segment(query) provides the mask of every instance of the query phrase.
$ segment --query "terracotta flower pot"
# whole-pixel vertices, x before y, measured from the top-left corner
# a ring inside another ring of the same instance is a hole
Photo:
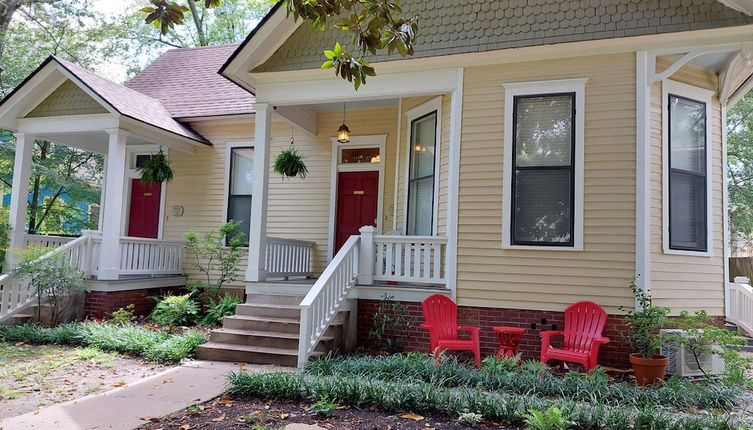
[[[668,362],[668,358],[657,354],[651,359],[646,359],[639,353],[634,353],[629,355],[629,359],[632,365],[637,384],[642,387],[650,386],[664,378]]]

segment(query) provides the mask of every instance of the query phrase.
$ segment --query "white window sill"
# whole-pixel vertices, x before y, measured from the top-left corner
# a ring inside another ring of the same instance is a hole
[[[709,251],[699,251],[677,250],[665,248],[663,251],[664,254],[669,255],[682,255],[686,256],[705,257],[713,257],[713,252]]]
[[[553,246],[517,245],[503,244],[501,249],[512,250],[525,250],[548,251],[559,251],[576,252],[583,251],[583,246],[571,246],[567,247],[563,246]]]

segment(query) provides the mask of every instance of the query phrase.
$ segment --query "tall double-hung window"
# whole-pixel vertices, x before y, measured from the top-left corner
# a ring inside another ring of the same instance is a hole
[[[583,124],[581,116],[584,80],[560,81],[505,85],[506,95],[504,201],[504,222],[503,245],[511,247],[538,247],[576,249],[582,247],[582,146]]]
[[[409,134],[409,140],[410,146],[407,185],[406,235],[429,236],[434,235],[436,227],[437,173],[439,149],[439,128],[441,99],[437,98],[426,103],[412,110],[407,113],[410,125]]]
[[[666,80],[664,84],[665,122],[664,150],[665,160],[664,168],[665,192],[665,250],[669,252],[679,252],[705,253],[709,251],[710,234],[709,219],[709,133],[708,116],[710,100],[710,93],[698,88]]]
[[[253,191],[254,175],[253,161],[254,157],[254,148],[249,146],[238,147],[230,147],[229,174],[229,178],[227,204],[227,221],[239,221],[239,226],[237,231],[241,238],[242,242],[244,246],[248,246],[250,229],[251,208]]]

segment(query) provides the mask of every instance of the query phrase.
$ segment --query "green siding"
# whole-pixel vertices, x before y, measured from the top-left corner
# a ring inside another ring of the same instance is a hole
[[[30,118],[70,115],[77,115],[107,113],[108,111],[104,107],[85,92],[77,85],[69,80],[67,80],[55,90],[25,117]]]
[[[560,43],[727,27],[753,23],[753,18],[725,6],[716,0],[451,0],[401,0],[405,17],[420,12],[419,32],[414,58],[426,57]],[[322,50],[331,48],[336,41],[351,43],[348,34],[337,30],[319,31],[304,22],[278,51],[265,63],[254,70],[258,72],[268,72],[318,68],[324,60]],[[367,55],[367,61],[376,62],[398,59],[398,55]]]

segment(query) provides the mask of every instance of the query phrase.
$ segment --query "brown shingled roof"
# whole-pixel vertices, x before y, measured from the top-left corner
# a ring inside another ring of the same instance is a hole
[[[118,84],[97,75],[77,65],[57,57],[53,59],[100,97],[120,114],[175,134],[198,142],[208,144],[207,140],[187,126],[175,120],[160,101],[133,89]]]
[[[174,118],[183,118],[253,113],[254,97],[216,72],[239,45],[235,44],[192,48],[173,49],[166,52],[128,82],[124,86],[159,100]]]

